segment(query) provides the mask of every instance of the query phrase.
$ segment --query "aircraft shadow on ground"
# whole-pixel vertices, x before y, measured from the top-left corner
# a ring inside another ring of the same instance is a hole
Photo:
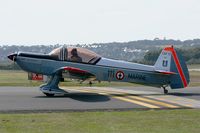
[[[41,96],[37,96],[34,98],[52,98],[50,99],[55,98],[55,99],[58,98],[70,98],[74,100],[85,102],[105,102],[110,100],[110,97],[105,95],[101,95],[96,93],[68,93],[70,94],[60,95],[56,95],[53,97]]]
[[[48,97],[44,95],[45,96],[37,96],[33,98],[48,98],[52,99],[63,98],[68,98],[79,101],[84,102],[105,102],[110,100],[111,98],[109,97],[116,96],[124,97],[129,96],[163,96],[166,94],[132,94],[126,93],[124,94],[110,93],[109,96],[105,95],[103,95],[96,93],[92,93],[76,92],[70,92],[70,93],[63,95],[57,95],[53,97]],[[184,97],[189,96],[200,96],[200,93],[186,93],[176,92],[172,92],[166,95],[176,96],[180,96]]]
[[[180,96],[200,96],[200,93],[186,93],[176,92],[172,92],[174,93],[169,93],[169,95]]]

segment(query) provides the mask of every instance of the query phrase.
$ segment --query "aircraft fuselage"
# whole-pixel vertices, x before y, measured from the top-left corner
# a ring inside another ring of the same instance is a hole
[[[54,75],[57,70],[62,67],[72,67],[82,69],[96,76],[96,79],[100,81],[111,81],[124,82],[128,82],[142,84],[146,84],[152,86],[161,87],[165,85],[169,84],[169,76],[160,74],[161,73],[156,73],[154,70],[154,66],[138,64],[136,63],[132,63],[124,61],[115,60],[104,58],[102,58],[95,64],[78,63],[74,62],[66,61],[52,60],[54,59],[39,58],[20,56],[20,53],[17,57],[16,61],[19,66],[24,70],[28,72],[31,72],[50,76]]]

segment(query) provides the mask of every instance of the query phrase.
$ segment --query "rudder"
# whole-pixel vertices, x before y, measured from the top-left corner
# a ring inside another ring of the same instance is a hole
[[[186,64],[183,58],[179,52],[175,50],[173,46],[168,46],[163,49],[159,57],[154,66],[156,70],[159,70],[169,72],[173,72],[174,74],[169,75],[170,77],[170,82],[169,84],[172,89],[184,88],[187,87],[190,81],[190,79],[188,69]]]

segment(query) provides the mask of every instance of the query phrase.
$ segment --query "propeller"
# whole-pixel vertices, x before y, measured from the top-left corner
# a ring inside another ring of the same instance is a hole
[[[14,53],[7,56],[7,57],[11,60],[15,62],[16,60],[17,54],[19,53]]]
[[[17,58],[18,52],[16,53],[14,53],[7,56],[9,59],[13,61],[13,69],[15,69],[15,63]]]

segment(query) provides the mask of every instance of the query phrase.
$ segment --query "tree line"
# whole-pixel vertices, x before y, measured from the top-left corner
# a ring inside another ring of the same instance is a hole
[[[200,47],[196,47],[194,48],[186,48],[188,49],[182,48],[182,49],[180,48],[176,49],[183,57],[187,64],[200,64]],[[162,50],[163,49],[159,49],[155,50],[151,50],[146,53],[143,60],[142,59],[141,63],[153,65],[156,61]]]

